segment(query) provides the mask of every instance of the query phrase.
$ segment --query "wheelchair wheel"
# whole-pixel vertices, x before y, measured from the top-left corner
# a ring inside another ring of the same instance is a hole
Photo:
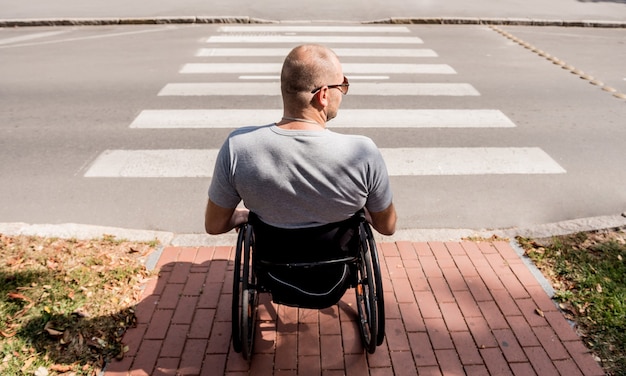
[[[251,359],[253,350],[256,321],[256,316],[258,300],[258,295],[256,289],[256,278],[251,264],[252,236],[252,228],[248,224],[240,228],[236,247],[235,256],[232,309],[232,325],[233,347],[236,352],[242,352],[243,357],[248,360]]]
[[[364,347],[370,353],[374,353],[378,345],[382,344],[384,337],[384,304],[382,290],[382,283],[375,244],[369,225],[363,224],[361,231],[360,258],[358,262],[356,294],[360,331]]]

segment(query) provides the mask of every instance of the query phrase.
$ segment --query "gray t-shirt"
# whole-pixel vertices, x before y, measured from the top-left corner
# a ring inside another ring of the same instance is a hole
[[[284,130],[273,124],[265,126],[241,128],[232,132],[219,151],[209,191],[209,198],[220,207],[235,208],[242,199],[245,206],[258,215],[260,219],[271,225],[286,228],[297,228],[315,226],[347,219],[363,207],[373,212],[378,212],[387,208],[392,202],[392,197],[387,170],[380,152],[372,140],[363,136],[341,134],[329,131]]]

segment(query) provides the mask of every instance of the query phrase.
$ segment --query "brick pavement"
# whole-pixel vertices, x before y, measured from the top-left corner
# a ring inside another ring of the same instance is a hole
[[[372,356],[363,352],[359,337],[353,291],[349,291],[337,306],[320,311],[273,305],[267,297],[260,302],[258,334],[253,361],[249,364],[238,354],[233,352],[230,342],[230,310],[233,262],[233,247],[171,247],[164,249],[158,262],[159,276],[150,281],[136,310],[139,325],[126,333],[124,340],[130,348],[121,361],[115,361],[108,366],[105,376],[132,375],[369,375],[373,376],[394,375],[603,375],[602,370],[520,257],[508,242],[399,242],[378,244],[384,281],[387,338]]]

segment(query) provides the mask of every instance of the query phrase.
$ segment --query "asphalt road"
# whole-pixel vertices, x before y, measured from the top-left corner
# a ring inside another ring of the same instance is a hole
[[[202,219],[209,178],[86,178],[85,173],[104,150],[165,149],[209,149],[218,147],[230,129],[132,129],[128,126],[144,109],[251,108],[281,108],[279,96],[178,97],[157,96],[162,87],[173,82],[215,82],[223,78],[210,75],[180,75],[183,64],[200,61],[194,55],[209,36],[218,34],[219,25],[139,25],[123,26],[0,29],[0,174],[0,222],[53,223],[77,223],[189,233],[202,233]],[[567,172],[560,174],[501,174],[398,176],[392,178],[402,228],[497,228],[523,226],[620,213],[626,209],[625,129],[626,101],[601,88],[609,85],[618,93],[626,93],[626,79],[620,62],[626,61],[626,29],[499,27],[507,36],[487,26],[408,26],[411,34],[424,40],[424,46],[438,53],[430,62],[450,65],[457,74],[444,77],[397,75],[392,80],[405,83],[436,82],[469,82],[481,95],[477,97],[408,97],[346,96],[344,109],[497,109],[514,122],[515,128],[346,129],[371,136],[381,148],[458,148],[533,147],[543,150]],[[526,42],[580,70],[576,75],[519,43]],[[593,85],[584,73],[603,83]]]

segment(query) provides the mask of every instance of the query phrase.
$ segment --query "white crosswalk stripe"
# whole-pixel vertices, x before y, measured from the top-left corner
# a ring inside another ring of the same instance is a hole
[[[394,44],[422,44],[423,42],[420,38],[416,37],[400,36],[389,37],[385,36],[370,36],[366,37],[360,36],[330,36],[308,35],[216,35],[210,37],[205,41],[208,43],[249,43],[253,44],[272,43],[282,43],[294,45],[297,44],[312,43],[328,45],[333,44],[371,44],[375,45]]]
[[[539,148],[499,148],[401,148],[381,149],[390,176],[453,175],[516,174],[556,174],[566,172],[555,161]],[[211,177],[218,150],[195,149],[169,149],[167,150],[107,150],[98,157],[85,174],[85,177],[105,177],[178,178],[191,177],[206,178]]]
[[[323,27],[311,25],[248,25],[244,26],[238,25],[221,26],[217,31],[227,33],[281,33],[370,33],[374,32],[379,33],[409,33],[410,31],[406,26],[391,26],[387,25],[367,26],[323,26]]]
[[[498,110],[429,109],[366,109],[362,110],[352,109],[341,109],[338,117],[327,124],[330,129],[345,128],[504,128],[515,127],[514,123],[504,114]],[[235,128],[252,125],[269,124],[278,120],[282,115],[282,109],[250,109],[224,110],[220,109],[210,110],[143,110],[130,125],[131,128],[158,129],[197,128]]]
[[[333,48],[333,50],[339,57],[382,57],[389,58],[394,57],[411,58],[438,57],[437,53],[431,49],[424,49],[376,48]],[[276,57],[278,62],[282,64],[284,57],[290,52],[291,48],[231,48],[225,47],[223,48],[200,48],[196,53],[196,57]]]
[[[363,80],[374,81],[387,80],[391,79],[389,75],[349,75],[349,81],[353,83],[357,81]],[[280,76],[278,75],[242,75],[238,76],[238,80],[255,80],[280,81]]]
[[[347,76],[354,74],[378,74],[382,73],[405,74],[456,74],[455,70],[447,64],[392,64],[388,63],[382,64],[370,64],[364,63],[358,64],[342,63],[343,72]],[[282,63],[267,63],[263,64],[253,63],[190,63],[184,65],[179,72],[185,74],[197,74],[201,73],[208,74],[237,73],[279,73],[282,67]]]
[[[409,96],[433,96],[466,97],[468,102],[481,95],[470,83],[448,82],[412,82],[403,75],[439,76],[457,74],[448,64],[432,63],[438,54],[431,49],[419,48],[423,39],[405,34],[411,32],[407,27],[385,25],[351,26],[283,25],[226,25],[218,28],[218,33],[205,39],[205,44],[195,52],[195,61],[183,64],[179,72],[186,77],[180,81],[166,84],[157,94],[161,97],[210,96],[208,103],[219,97],[280,96],[279,75],[284,57],[296,44],[313,43],[329,45],[342,59],[344,72],[351,82],[349,95],[378,97],[383,105],[386,97]],[[391,176],[433,176],[531,174],[562,174],[567,172],[539,147],[460,147],[402,147],[381,149]],[[442,108],[403,108],[399,109],[341,108],[339,116],[328,124],[330,129],[384,129],[392,132],[397,129],[444,129],[515,128],[514,122],[498,109],[481,109],[470,106],[466,109]],[[210,178],[217,153],[217,149],[192,149],[126,150],[110,149],[100,154],[83,175],[90,178]],[[282,116],[282,109],[222,108],[197,109],[145,109],[129,125],[136,129],[204,129],[235,128],[251,125],[271,124]],[[189,83],[191,77],[198,79]]]
[[[464,83],[383,83],[373,82],[350,86],[350,95],[363,96],[475,96],[481,95],[472,85]],[[273,96],[280,96],[280,82],[219,82],[207,83],[169,83],[159,92],[158,96]]]

